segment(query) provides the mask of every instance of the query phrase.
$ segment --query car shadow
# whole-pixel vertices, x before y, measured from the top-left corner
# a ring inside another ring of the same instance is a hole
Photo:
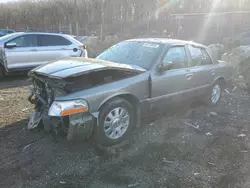
[[[19,87],[27,86],[31,84],[28,81],[28,77],[25,75],[19,75],[17,76],[9,76],[5,77],[1,82],[0,80],[0,90],[5,89]]]

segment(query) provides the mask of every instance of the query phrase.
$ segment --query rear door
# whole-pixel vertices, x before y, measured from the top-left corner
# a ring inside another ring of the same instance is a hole
[[[184,92],[188,89],[189,72],[188,67],[188,61],[185,48],[184,46],[172,46],[174,47],[170,47],[164,56],[162,60],[162,64],[167,64],[171,62],[173,64],[170,70],[167,70],[161,73],[159,73],[156,68],[151,76],[152,90],[152,101],[151,99],[152,105],[152,110],[156,109],[158,110],[166,108],[166,105],[173,103],[178,102],[184,99],[182,94]]]
[[[72,44],[70,41],[63,37],[58,35],[40,34],[39,36],[38,34],[39,48],[39,55],[40,53],[39,61],[42,63],[46,63],[49,61],[58,59],[71,56],[72,52],[73,54],[73,49]]]
[[[189,54],[190,58],[191,56],[191,60],[189,64],[189,68],[193,76],[192,82],[190,83],[192,88],[193,88],[192,96],[194,97],[204,95],[209,87],[212,83],[214,78],[215,72],[215,66],[211,57],[208,53],[205,48],[189,45],[188,44]]]
[[[10,48],[5,48],[6,57],[7,59],[7,69],[10,70],[22,70],[29,69],[36,66],[36,65],[40,63],[37,62],[39,56],[37,52],[38,48],[38,40],[37,35],[33,34],[29,34],[25,35],[19,36],[5,43],[16,43],[18,47]]]

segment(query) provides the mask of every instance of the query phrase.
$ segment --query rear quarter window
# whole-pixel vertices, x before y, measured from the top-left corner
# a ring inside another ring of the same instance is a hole
[[[39,35],[39,46],[64,46],[72,44],[70,41],[65,38],[61,36],[51,35]]]

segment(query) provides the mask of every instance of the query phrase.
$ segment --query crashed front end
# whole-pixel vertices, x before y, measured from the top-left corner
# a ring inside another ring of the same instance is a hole
[[[30,95],[28,99],[31,103],[35,105],[34,112],[30,115],[30,119],[28,125],[29,130],[35,129],[42,126],[47,133],[51,131],[56,132],[62,131],[67,133],[67,138],[70,140],[74,138],[79,134],[81,134],[81,138],[88,137],[91,135],[93,128],[94,121],[94,117],[88,112],[89,108],[87,101],[80,99],[65,101],[55,101],[56,97],[64,96],[71,92],[68,88],[72,83],[66,81],[61,79],[50,78],[46,76],[40,75],[33,72],[29,74],[29,76],[34,86],[30,90]]]
[[[115,93],[120,93],[120,90],[125,91],[129,87],[132,82],[128,80],[147,71],[140,67],[133,65],[128,65],[94,59],[84,58],[71,58],[67,59],[57,60],[33,69],[28,75],[33,83],[33,88],[30,89],[31,95],[28,97],[30,102],[35,105],[34,113],[30,115],[30,120],[28,124],[28,129],[34,129],[43,125],[45,131],[51,131],[58,132],[60,129],[67,133],[67,138],[70,139],[77,138],[78,134],[81,139],[90,136],[94,126],[98,120],[98,116],[100,107],[110,96],[114,96]],[[142,75],[142,82],[145,83],[145,87],[149,86],[145,77]],[[129,89],[135,91],[134,86]],[[121,83],[123,79],[123,83],[118,84],[119,80]]]

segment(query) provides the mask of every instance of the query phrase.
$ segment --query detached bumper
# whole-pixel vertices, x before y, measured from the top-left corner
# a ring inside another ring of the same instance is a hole
[[[87,139],[91,136],[94,126],[95,119],[94,118],[91,114],[87,113],[78,113],[80,114],[76,114],[69,116],[69,125],[67,137],[68,140],[79,139]]]

